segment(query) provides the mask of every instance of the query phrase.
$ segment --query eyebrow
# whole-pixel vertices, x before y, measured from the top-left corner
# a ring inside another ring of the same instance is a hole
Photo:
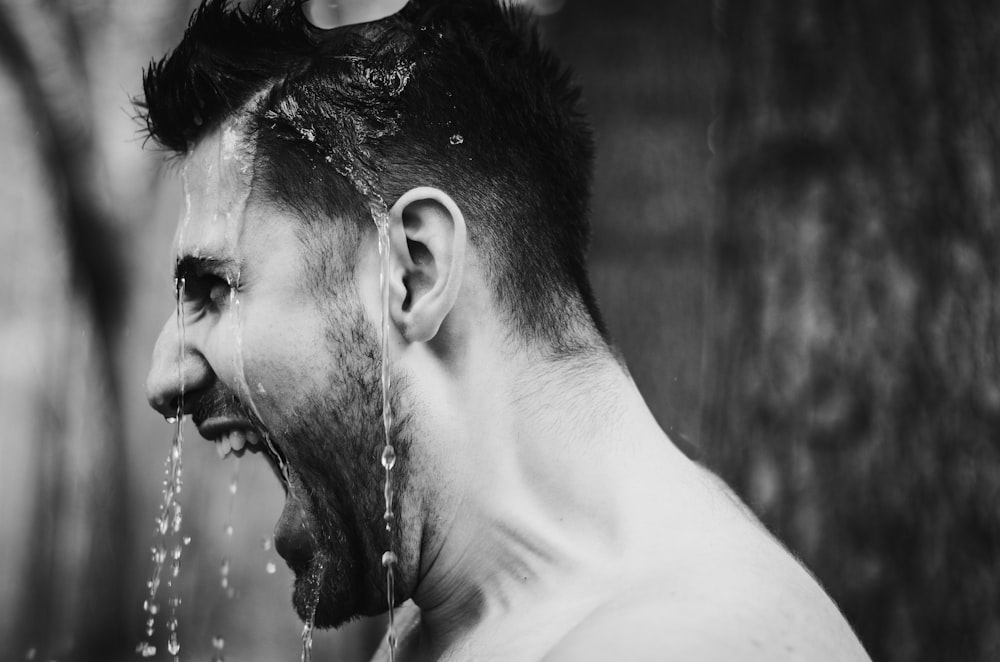
[[[236,273],[238,265],[236,261],[229,258],[223,258],[207,256],[199,256],[187,255],[177,260],[174,271],[174,280],[196,278],[207,274],[218,275]]]

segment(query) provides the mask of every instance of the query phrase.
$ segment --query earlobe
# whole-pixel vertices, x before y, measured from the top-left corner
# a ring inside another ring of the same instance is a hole
[[[456,302],[464,274],[466,239],[466,228],[463,214],[451,197],[439,189],[428,187],[419,187],[410,190],[400,197],[390,210],[390,250],[396,264],[395,287],[399,295],[393,296],[390,305],[391,318],[407,342],[426,342],[434,338]]]

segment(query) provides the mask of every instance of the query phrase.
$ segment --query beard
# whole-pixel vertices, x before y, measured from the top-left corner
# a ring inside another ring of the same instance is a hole
[[[275,530],[275,545],[296,577],[292,603],[299,617],[320,627],[336,627],[356,617],[384,613],[389,605],[381,556],[388,549],[399,551],[400,496],[406,489],[409,444],[407,418],[400,413],[398,383],[394,385],[391,406],[396,415],[390,436],[398,458],[392,473],[394,491],[393,508],[396,519],[390,538],[383,519],[385,474],[380,459],[386,441],[382,422],[381,359],[374,327],[356,310],[337,312],[329,325],[327,351],[332,353],[334,369],[322,393],[306,393],[284,417],[279,430],[271,429],[270,436],[284,457],[286,469],[286,504]],[[394,599],[401,603],[407,592],[403,582],[397,580]]]
[[[299,617],[319,627],[336,627],[355,618],[383,613],[388,609],[386,573],[381,564],[382,553],[390,549],[400,552],[401,495],[406,492],[408,480],[409,422],[400,405],[401,384],[395,375],[390,403],[395,418],[390,436],[398,458],[392,472],[395,521],[390,538],[383,521],[385,472],[380,461],[386,438],[382,421],[381,359],[375,330],[356,306],[346,310],[339,306],[331,312],[326,350],[331,360],[319,364],[334,366],[323,386],[271,405],[268,424],[260,420],[253,402],[245,402],[220,382],[199,396],[191,411],[196,424],[216,416],[244,418],[269,442],[268,460],[286,490],[285,505],[274,531],[275,548],[295,575],[292,604]],[[397,605],[409,595],[404,581],[396,579],[394,595]],[[301,384],[313,383],[313,379],[301,379]]]

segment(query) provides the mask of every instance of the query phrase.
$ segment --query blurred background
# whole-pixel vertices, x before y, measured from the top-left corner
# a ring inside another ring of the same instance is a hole
[[[629,3],[549,0],[542,23],[546,40],[577,72],[598,138],[592,274],[609,327],[654,412],[674,440],[723,475],[832,593],[875,660],[1000,660],[1000,260],[996,260],[1000,230],[1000,5],[976,0],[740,0],[634,0]],[[152,344],[172,305],[169,246],[179,207],[179,187],[158,152],[144,148],[130,99],[139,92],[141,68],[178,41],[194,4],[189,0],[0,0],[0,573],[0,660],[138,660],[156,517],[172,429],[146,405],[142,386]],[[237,466],[223,461],[189,427],[184,448],[184,533],[189,536],[176,586],[182,659],[211,659],[221,638],[227,661],[298,659],[301,627],[289,607],[290,576],[266,542],[281,507],[280,488],[261,462],[242,462],[235,500],[228,491]],[[365,660],[382,633],[376,619],[316,637],[316,660]],[[157,624],[158,659],[167,659],[162,613]],[[220,581],[222,560],[230,558],[229,593]]]

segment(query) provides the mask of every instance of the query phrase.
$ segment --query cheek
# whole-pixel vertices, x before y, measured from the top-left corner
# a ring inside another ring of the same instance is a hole
[[[313,399],[322,392],[329,359],[323,340],[311,320],[287,318],[284,324],[253,327],[248,325],[244,333],[243,369],[250,395],[267,423],[269,416],[284,416],[301,409],[307,400]]]

